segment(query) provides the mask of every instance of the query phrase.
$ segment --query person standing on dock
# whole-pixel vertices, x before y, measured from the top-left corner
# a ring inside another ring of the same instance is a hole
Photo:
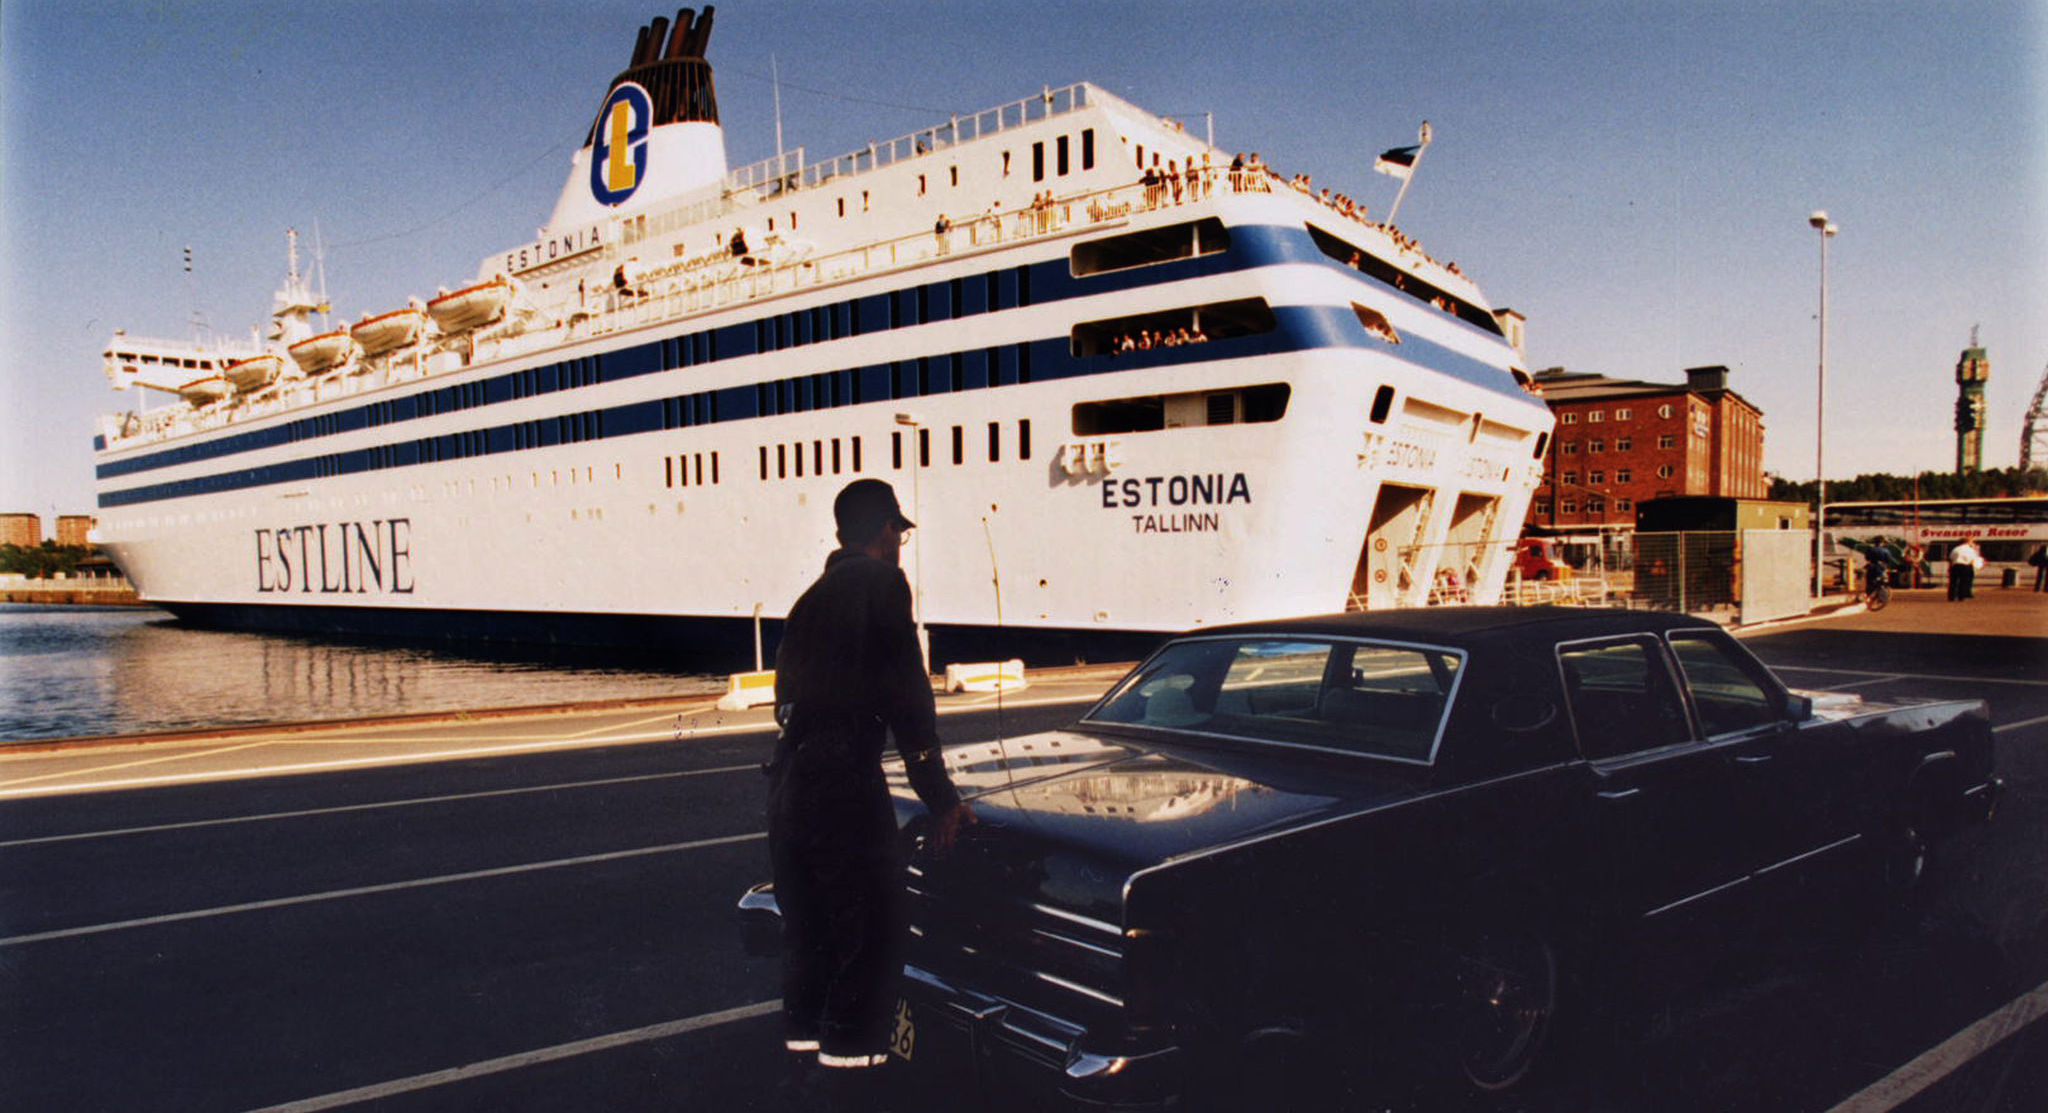
[[[828,555],[824,572],[792,607],[776,655],[776,716],[783,729],[769,768],[769,840],[775,888],[784,923],[783,1004],[786,1048],[800,1054],[814,1051],[846,1101],[856,1106],[872,1099],[874,1070],[888,1062],[895,979],[900,975],[903,897],[896,817],[880,766],[886,733],[893,734],[915,792],[933,817],[929,838],[935,853],[946,854],[962,824],[974,822],[942,765],[933,693],[913,624],[910,587],[900,567],[900,548],[913,523],[904,517],[892,487],[878,479],[860,479],[843,488],[833,504],[840,548]]]

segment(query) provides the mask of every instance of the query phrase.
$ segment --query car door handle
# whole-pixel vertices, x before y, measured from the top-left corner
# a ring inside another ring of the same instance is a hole
[[[1600,798],[1606,800],[1620,800],[1635,796],[1642,791],[1640,787],[1630,787],[1623,789],[1603,790],[1596,793]]]
[[[1752,766],[1768,763],[1773,759],[1773,755],[1767,754],[1743,754],[1735,756],[1734,760],[1738,764]]]

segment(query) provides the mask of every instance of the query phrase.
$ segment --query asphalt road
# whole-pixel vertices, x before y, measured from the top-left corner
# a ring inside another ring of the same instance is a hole
[[[0,1108],[17,1112],[248,1113],[259,1110],[775,1110],[779,1072],[773,964],[740,953],[731,902],[767,871],[759,771],[770,736],[744,722],[686,738],[624,741],[569,718],[544,729],[524,720],[462,725],[470,736],[535,740],[483,755],[279,775],[224,767],[155,786],[21,796],[7,786],[90,784],[163,766],[149,749],[67,755],[36,767],[0,759]],[[1994,825],[1942,849],[1943,886],[1920,914],[1858,926],[1862,913],[1824,901],[1783,909],[1784,929],[1765,945],[1701,956],[1698,977],[1651,1008],[1631,1007],[1522,1104],[1531,1110],[2032,1113],[2048,1103],[2048,856],[2048,608],[2022,609],[2017,623],[1908,596],[1880,615],[1842,618],[1751,636],[1748,643],[1796,686],[1859,692],[1868,698],[1969,695],[1990,700],[2008,796]],[[1078,708],[1058,705],[1008,710],[1008,734],[1065,723]],[[976,710],[943,721],[949,741],[990,738],[995,716]],[[1357,1108],[1424,1109],[1423,1099],[1398,1093],[1361,1096]],[[545,737],[581,739],[577,749],[543,747]],[[2000,1017],[2019,1031],[1992,1041]]]

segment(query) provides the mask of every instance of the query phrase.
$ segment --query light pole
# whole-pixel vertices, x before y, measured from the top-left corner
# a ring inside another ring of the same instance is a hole
[[[920,522],[923,518],[921,507],[921,474],[925,464],[923,445],[924,430],[919,420],[911,413],[897,413],[894,417],[896,424],[915,430],[915,442],[912,447],[911,465],[913,470],[913,519]],[[922,544],[913,544],[914,603],[917,639],[926,671],[930,672],[929,640],[922,604]]]
[[[1820,281],[1816,429],[1816,470],[1817,494],[1814,590],[1816,598],[1822,594],[1825,558],[1827,554],[1825,529],[1826,487],[1824,468],[1825,392],[1827,361],[1828,241],[1837,234],[1838,229],[1824,210],[1817,210],[1809,215],[1809,225],[1819,232],[1820,252]]]

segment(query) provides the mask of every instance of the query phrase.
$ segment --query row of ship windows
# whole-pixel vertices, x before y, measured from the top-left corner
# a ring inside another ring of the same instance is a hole
[[[758,446],[758,473],[762,480],[859,473],[864,470],[864,438],[856,436],[846,438],[834,437]],[[992,421],[986,424],[986,450],[988,462],[999,463],[1003,458],[1003,422]],[[952,465],[959,466],[967,462],[967,427],[958,424],[950,426],[950,453]],[[919,426],[915,430],[916,467],[932,467],[932,428]],[[1016,458],[1025,462],[1033,458],[1031,419],[1017,420]],[[899,471],[910,465],[906,461],[906,437],[902,431],[891,432],[891,467]],[[712,482],[717,482],[716,453],[712,459]],[[702,483],[701,463],[697,475]]]

